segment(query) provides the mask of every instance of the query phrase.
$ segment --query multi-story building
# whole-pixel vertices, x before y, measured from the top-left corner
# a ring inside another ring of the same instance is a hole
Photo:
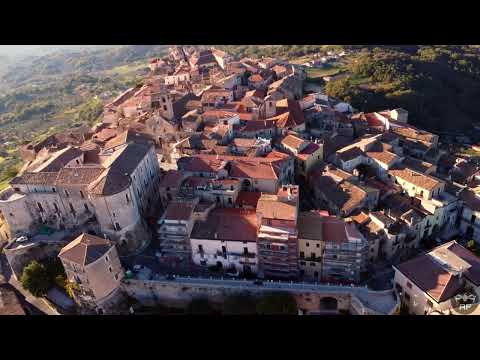
[[[190,236],[192,255],[193,260],[196,264],[206,266],[217,266],[226,269],[234,270],[234,272],[257,273],[258,267],[257,244],[257,218],[254,210],[247,210],[240,208],[225,208],[212,210],[205,221],[197,221]]]
[[[149,235],[144,220],[158,196],[159,165],[153,145],[148,144],[124,143],[110,149],[99,151],[92,156],[81,151],[75,152],[76,156],[65,164],[65,160],[50,162],[48,168],[42,167],[41,171],[26,172],[10,181],[11,187],[0,194],[0,214],[9,239],[21,233],[33,233],[41,223],[57,229],[68,229],[78,227],[89,221],[97,221],[102,232],[129,250],[135,249],[148,240]]]
[[[180,258],[189,258],[191,251],[189,238],[195,221],[193,215],[195,208],[199,201],[198,199],[194,199],[190,200],[175,200],[170,202],[167,207],[165,212],[158,222],[158,235],[160,242],[160,250],[168,256]]]
[[[447,314],[459,314],[459,302],[455,301],[456,295],[462,295],[471,293],[478,299],[480,292],[480,259],[475,255],[455,241],[451,241],[438,247],[427,253],[393,267],[395,271],[394,279],[396,290],[399,292],[402,304],[410,314],[425,315],[434,313]]]
[[[68,281],[74,283],[74,300],[81,306],[102,313],[119,300],[121,280],[124,278],[124,272],[114,243],[106,239],[87,234],[82,234],[63,248],[58,255],[64,267]]]
[[[369,247],[367,241],[356,228],[353,223],[348,223],[341,219],[316,211],[304,212],[299,215],[298,224],[299,262],[301,276],[311,280],[335,282],[359,282],[361,274],[366,268]]]
[[[257,205],[258,246],[259,258],[260,274],[268,278],[297,278],[299,273],[298,264],[298,239],[297,222],[299,202],[299,187],[294,185],[285,185],[281,187],[276,195],[266,194],[262,194]]]

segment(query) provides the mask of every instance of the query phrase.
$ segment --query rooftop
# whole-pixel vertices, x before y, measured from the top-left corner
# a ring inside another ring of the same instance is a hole
[[[104,255],[113,246],[109,240],[92,235],[84,233],[64,247],[61,250],[58,256],[63,259],[70,261],[83,266],[93,263]]]
[[[249,211],[244,209],[234,208],[213,209],[209,214],[206,221],[199,221],[195,223],[191,235],[191,239],[214,239],[230,241],[241,241],[256,242],[257,234],[257,220],[255,211]]]

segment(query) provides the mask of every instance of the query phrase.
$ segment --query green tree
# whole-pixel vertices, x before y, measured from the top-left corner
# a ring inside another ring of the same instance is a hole
[[[355,94],[353,86],[348,78],[341,78],[343,79],[334,80],[327,83],[325,87],[325,93],[329,96],[333,97],[337,97],[345,101],[350,102]]]
[[[243,295],[233,295],[226,298],[223,305],[223,313],[227,315],[251,315],[256,313],[256,306],[255,302],[251,296],[241,294]]]
[[[296,315],[298,310],[296,302],[292,295],[287,293],[279,293],[272,293],[261,298],[257,305],[256,309],[258,314],[265,315]]]
[[[30,264],[25,267],[21,276],[20,282],[21,282],[23,288],[31,292],[35,296],[39,296],[43,295],[47,292],[51,285],[51,283],[48,272],[44,265],[39,263],[34,259]]]

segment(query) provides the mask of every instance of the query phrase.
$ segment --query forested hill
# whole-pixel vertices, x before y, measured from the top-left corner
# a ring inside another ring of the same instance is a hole
[[[96,72],[110,69],[118,66],[125,65],[140,60],[145,60],[153,56],[158,56],[164,54],[167,48],[165,45],[146,45],[144,46],[114,46],[88,47],[84,49],[75,47],[65,48],[40,56],[30,56],[13,65],[10,65],[0,78],[0,87],[11,86],[19,86],[27,83],[44,82],[49,80],[54,77],[69,75],[91,75]]]
[[[477,104],[480,97],[480,46],[472,45],[411,45],[399,46],[377,45],[244,45],[222,47],[237,58],[248,57],[275,56],[293,61],[300,59],[304,62],[314,53],[324,53],[328,50],[347,50],[349,55],[339,64],[335,64],[338,70],[350,75],[343,79],[326,84],[319,78],[314,80],[325,86],[328,93],[352,102],[353,106],[362,111],[370,112],[396,107],[403,107],[409,111],[411,122],[420,127],[434,131],[459,131],[468,132],[474,122],[480,122],[480,108]]]

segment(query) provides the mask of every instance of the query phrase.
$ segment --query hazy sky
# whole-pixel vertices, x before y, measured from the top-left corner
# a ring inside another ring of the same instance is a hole
[[[88,47],[92,47],[92,45],[0,45],[0,55],[8,55],[13,56],[26,54],[41,53],[50,52],[48,51],[57,50],[62,48],[75,49],[79,49]]]

